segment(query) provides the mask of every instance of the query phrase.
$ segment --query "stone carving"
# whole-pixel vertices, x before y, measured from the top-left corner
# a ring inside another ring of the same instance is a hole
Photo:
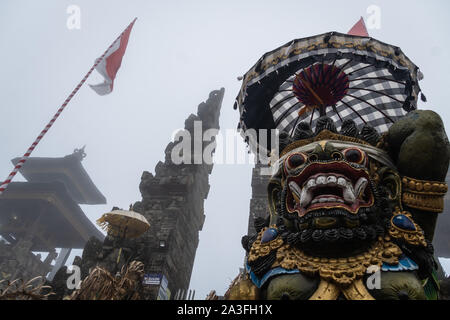
[[[384,299],[438,299],[439,284],[436,275],[437,266],[431,243],[433,238],[437,214],[443,210],[443,198],[447,190],[445,179],[450,157],[448,140],[440,117],[432,111],[413,111],[397,122],[382,136],[375,137],[373,129],[366,125],[363,129],[349,123],[355,130],[337,132],[329,118],[323,117],[318,120],[319,127],[314,134],[305,123],[300,123],[293,138],[287,139],[280,145],[281,153],[278,169],[268,182],[268,198],[270,214],[267,220],[259,218],[254,221],[256,233],[243,237],[242,244],[247,253],[246,270],[225,296],[231,299],[246,299],[252,296],[242,296],[242,292],[253,292],[255,296],[266,299],[357,299],[361,300]],[[380,288],[373,287],[367,280],[374,268],[382,272]],[[253,201],[257,212],[261,204],[257,201]]]

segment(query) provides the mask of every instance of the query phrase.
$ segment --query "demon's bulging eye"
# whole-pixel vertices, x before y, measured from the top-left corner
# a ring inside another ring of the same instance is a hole
[[[366,159],[364,152],[357,148],[350,148],[348,149],[347,149],[342,152],[344,156],[344,157],[347,161],[359,164],[364,164]]]
[[[286,162],[286,166],[288,170],[294,169],[302,165],[306,162],[307,158],[304,154],[300,153],[295,153],[288,158]]]

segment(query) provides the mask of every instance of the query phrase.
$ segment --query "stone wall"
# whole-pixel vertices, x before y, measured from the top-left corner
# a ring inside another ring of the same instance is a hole
[[[256,233],[254,225],[255,219],[260,218],[265,219],[270,215],[268,203],[267,187],[270,177],[269,175],[262,175],[260,171],[266,166],[257,163],[252,171],[252,179],[251,183],[252,189],[252,197],[250,201],[250,210],[248,228],[248,236]]]
[[[164,162],[159,162],[156,166],[154,175],[148,172],[143,173],[139,187],[142,195],[142,201],[134,206],[135,211],[142,213],[147,219],[151,225],[150,229],[141,240],[146,244],[148,255],[145,264],[145,273],[150,274],[163,274],[167,279],[172,298],[178,290],[188,290],[197,247],[199,242],[199,232],[202,228],[205,219],[204,208],[204,200],[208,197],[209,188],[208,177],[213,168],[213,164],[173,164],[170,156],[175,144],[170,142],[165,151],[166,156]],[[203,130],[212,129],[219,129],[219,120],[220,110],[225,89],[211,92],[207,101],[199,105],[197,115],[191,114],[185,122],[185,128],[194,138],[194,121],[201,121]],[[147,286],[147,298],[154,299],[157,295],[158,286]],[[211,142],[203,142],[201,150],[202,152]],[[192,161],[195,154],[192,152]]]

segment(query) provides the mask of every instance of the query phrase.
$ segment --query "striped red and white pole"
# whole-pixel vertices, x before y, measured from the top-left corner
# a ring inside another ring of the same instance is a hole
[[[0,195],[4,192],[9,184],[20,169],[27,160],[33,151],[41,140],[52,126],[62,112],[90,75],[97,66],[103,59],[108,52],[111,47],[117,42],[128,29],[132,27],[135,22],[137,18],[135,18],[128,26],[113,42],[103,54],[100,58],[96,60],[94,64],[84,77],[66,99],[49,122],[41,132],[16,165],[5,181],[0,185]]]

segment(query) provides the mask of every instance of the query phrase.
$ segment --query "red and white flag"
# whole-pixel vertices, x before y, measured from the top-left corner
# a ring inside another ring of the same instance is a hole
[[[121,65],[122,59],[125,53],[127,46],[129,37],[133,26],[136,18],[115,42],[107,51],[106,54],[101,60],[96,67],[96,69],[104,78],[104,82],[99,84],[93,85],[89,85],[97,94],[101,95],[105,95],[111,93],[113,89],[114,82],[117,72]]]

